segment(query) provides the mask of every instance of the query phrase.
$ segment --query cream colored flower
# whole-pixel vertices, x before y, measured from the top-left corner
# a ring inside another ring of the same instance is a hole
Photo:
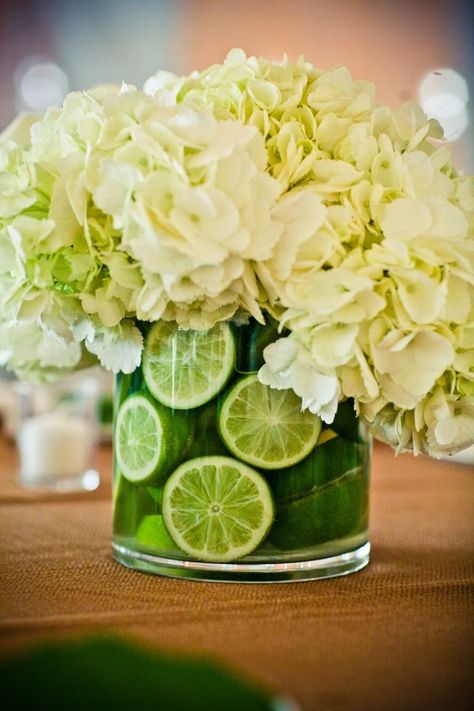
[[[26,160],[22,150],[13,140],[6,140],[0,143],[0,219],[5,220],[14,217],[35,204],[38,199],[38,195],[34,188],[35,177],[35,169],[31,161]]]
[[[472,423],[474,415],[474,397],[461,397],[443,392],[442,387],[437,387],[429,399],[427,398],[424,409],[424,415],[427,426],[426,437],[426,450],[432,456],[437,457],[464,449],[471,445],[473,440]]]
[[[124,320],[117,326],[113,328],[94,328],[93,333],[85,342],[86,347],[89,352],[97,356],[102,366],[115,373],[121,372],[126,373],[131,373],[140,365],[143,342],[143,338],[138,328],[129,320]]]
[[[379,150],[376,137],[371,132],[370,125],[366,123],[353,124],[349,122],[349,124],[346,128],[347,135],[339,142],[340,146],[335,147],[340,158],[347,162],[353,163],[358,171],[369,171]]]
[[[281,299],[284,305],[296,313],[303,310],[307,312],[309,322],[317,323],[333,315],[340,309],[350,304],[359,293],[372,289],[372,282],[368,277],[348,269],[340,268],[336,268],[325,271],[319,271],[287,281],[282,290]]]
[[[372,83],[359,81],[354,82],[350,73],[346,67],[339,67],[334,70],[321,74],[312,84],[308,96],[308,105],[322,115],[334,113],[340,116],[360,120],[369,117],[374,105],[375,88]]]
[[[379,381],[381,385],[381,391],[390,402],[403,409],[413,409],[419,400],[431,390],[437,380],[454,361],[454,350],[450,341],[445,337],[433,331],[420,331],[407,334],[395,330],[387,333],[379,340],[372,343],[371,352],[374,366],[379,375]]]
[[[437,321],[446,302],[447,294],[447,282],[438,278],[431,278],[421,271],[412,269],[407,271],[394,272],[393,279],[396,285],[399,298],[403,306],[414,323],[419,324],[429,324]]]
[[[400,198],[390,203],[383,209],[380,224],[384,235],[387,239],[405,241],[420,237],[425,235],[431,227],[432,221],[431,213],[428,207],[422,202],[408,198]]]
[[[0,350],[3,361],[25,376],[39,371],[45,378],[78,365],[88,348],[108,368],[130,372],[138,363],[143,342],[132,320],[174,319],[182,328],[207,329],[222,320],[264,319],[265,309],[292,333],[269,348],[261,377],[274,387],[291,387],[311,410],[330,422],[341,397],[354,397],[356,410],[375,434],[400,450],[438,454],[464,445],[473,426],[474,278],[474,182],[453,169],[449,145],[432,140],[442,138],[440,127],[411,102],[394,111],[375,103],[373,85],[355,80],[345,66],[324,72],[302,60],[276,62],[232,50],[223,63],[182,78],[162,71],[147,82],[145,93],[125,84],[69,94],[61,108],[49,109],[41,120],[21,119],[0,137]]]
[[[368,358],[358,343],[354,343],[354,356],[348,363],[338,370],[343,393],[347,397],[353,397],[359,407],[365,405],[365,412],[371,407],[373,409],[375,403],[382,401],[385,405],[387,400],[380,395],[380,389],[379,384],[369,363]],[[383,407],[377,405],[377,409]],[[368,418],[370,422],[374,418]]]
[[[346,324],[339,323],[335,324],[322,324],[312,329],[311,334],[311,352],[315,363],[320,367],[327,368],[343,365],[349,361],[354,356],[354,348],[358,334],[358,326],[354,324]]]
[[[424,201],[415,200],[407,198],[400,198],[387,205],[381,212],[380,224],[384,234],[389,239],[401,240],[405,241],[422,237],[430,237],[436,239],[463,239],[467,234],[468,224],[462,211],[444,198],[439,197]]]
[[[272,258],[268,261],[268,268],[274,279],[282,282],[289,278],[293,268],[301,267],[301,261],[305,262],[307,255],[306,249],[311,247],[313,235],[317,234],[323,223],[326,213],[326,209],[318,195],[311,188],[289,193],[281,198],[273,209],[273,217],[283,228],[274,246]],[[314,262],[310,261],[308,266],[312,266]]]
[[[292,389],[302,400],[302,409],[308,409],[329,424],[333,421],[337,408],[340,392],[340,388],[338,380],[334,373],[329,370],[325,371],[318,369],[313,360],[309,351],[298,341],[288,338],[282,338],[265,348],[264,353],[265,365],[261,367],[258,374],[259,380],[264,384],[276,389]]]
[[[388,444],[398,452],[398,453],[414,449],[412,439],[413,433],[411,428],[407,427],[404,421],[404,413],[396,410],[392,405],[385,405],[374,417],[370,422],[371,429],[375,437],[379,440]]]

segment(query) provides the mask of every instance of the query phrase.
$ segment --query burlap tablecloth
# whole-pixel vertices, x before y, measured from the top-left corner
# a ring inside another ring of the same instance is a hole
[[[371,521],[373,550],[371,566],[356,575],[320,582],[277,585],[225,585],[187,582],[139,574],[122,568],[112,560],[110,548],[110,451],[106,448],[97,454],[104,481],[98,492],[71,497],[20,491],[14,482],[16,458],[12,447],[0,440],[1,622],[0,650],[3,655],[41,640],[99,631],[119,632],[163,650],[192,652],[214,658],[294,699],[306,710],[395,711],[429,709],[467,710],[471,696],[474,653],[474,628],[472,610],[474,571],[474,473],[471,467],[407,456],[395,458],[389,449],[378,445],[374,452]]]

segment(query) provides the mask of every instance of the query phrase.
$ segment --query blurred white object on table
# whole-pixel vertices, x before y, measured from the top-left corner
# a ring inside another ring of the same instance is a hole
[[[49,488],[59,491],[92,490],[99,486],[100,476],[91,466],[92,455],[97,441],[97,401],[99,389],[97,378],[85,371],[51,384],[36,384],[19,382],[15,384],[18,408],[17,442],[20,460],[19,481],[23,486]]]
[[[61,483],[74,481],[88,471],[94,442],[91,424],[81,417],[73,415],[64,415],[60,410],[28,417],[24,420],[19,431],[18,444],[21,457],[21,473],[22,483],[26,485],[38,485],[46,480],[53,484],[54,488],[60,487]]]

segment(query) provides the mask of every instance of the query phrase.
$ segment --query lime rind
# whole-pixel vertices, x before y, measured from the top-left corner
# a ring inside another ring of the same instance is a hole
[[[192,557],[205,561],[216,562],[226,562],[241,558],[255,550],[268,534],[274,518],[273,498],[268,485],[261,475],[246,465],[229,457],[219,456],[209,456],[187,461],[177,468],[165,484],[163,496],[163,516],[166,527],[172,538],[181,549]]]
[[[321,422],[319,418],[308,411],[301,411],[301,400],[290,390],[275,390],[259,382],[257,373],[242,378],[229,390],[221,405],[218,424],[220,434],[227,448],[238,458],[246,463],[263,469],[274,470],[288,467],[299,462],[309,455],[317,443],[321,428]]]
[[[146,337],[143,358],[143,372],[146,384],[149,390],[158,401],[170,408],[184,410],[196,408],[212,400],[225,386],[234,369],[236,358],[235,342],[231,329],[227,323],[220,323],[207,331],[182,330],[174,323],[161,321],[151,327]]]
[[[116,444],[116,458],[123,475],[126,479],[134,483],[142,482],[149,479],[155,472],[159,466],[163,456],[163,429],[159,414],[148,398],[139,393],[128,398],[122,405],[117,415],[115,440]]]

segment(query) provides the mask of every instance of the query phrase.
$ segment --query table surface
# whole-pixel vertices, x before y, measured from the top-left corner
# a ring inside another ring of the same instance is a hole
[[[472,683],[474,628],[472,610],[474,571],[474,467],[402,455],[398,457],[381,444],[374,448],[371,502],[372,561],[365,570],[351,576],[324,581],[277,585],[244,585],[189,582],[141,574],[125,569],[112,560],[110,545],[111,509],[110,495],[111,449],[103,446],[96,455],[103,482],[97,492],[66,495],[21,490],[15,483],[17,460],[13,446],[0,437],[1,600],[0,653],[5,655],[44,639],[57,639],[90,632],[115,632],[169,652],[189,652],[228,664],[232,669],[295,699],[304,710],[389,711],[393,709],[468,709]]]

